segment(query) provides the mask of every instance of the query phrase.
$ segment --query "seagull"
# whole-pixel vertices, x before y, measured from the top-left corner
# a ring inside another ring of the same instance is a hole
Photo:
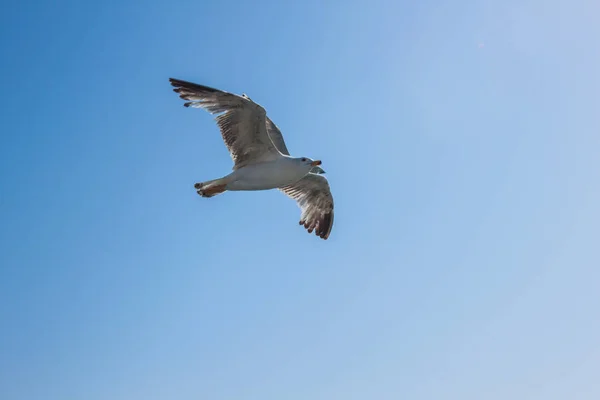
[[[320,166],[323,162],[306,157],[291,157],[280,130],[267,115],[263,107],[252,100],[245,94],[239,95],[170,77],[171,84],[182,99],[186,100],[184,107],[201,108],[212,114],[218,114],[216,118],[222,137],[234,163],[233,172],[221,178],[201,182],[194,185],[199,195],[205,198],[209,198],[227,191],[252,191],[278,189],[296,202],[301,210],[300,224],[310,233],[314,231],[317,236],[326,240],[329,236],[332,229],[334,217],[334,204],[328,181],[323,175],[325,172]]]

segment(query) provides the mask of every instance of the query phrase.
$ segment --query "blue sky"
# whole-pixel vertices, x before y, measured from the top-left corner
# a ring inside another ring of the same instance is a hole
[[[208,2],[204,1],[28,2],[5,4],[0,19],[2,89],[0,103],[0,398],[10,400],[295,399],[597,399],[600,394],[599,236],[600,216],[600,113],[600,32],[596,19],[600,7],[592,1],[415,1]],[[169,76],[248,95],[266,107],[271,118],[281,127],[292,154],[322,159],[336,200],[336,221],[329,241],[322,241],[296,225],[300,214],[294,202],[277,192],[229,193],[208,200],[197,197],[192,183],[228,174],[232,164],[210,114],[185,108],[168,84]]]

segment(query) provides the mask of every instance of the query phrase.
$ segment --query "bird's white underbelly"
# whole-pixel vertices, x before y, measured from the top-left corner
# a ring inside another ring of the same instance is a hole
[[[256,190],[268,190],[283,187],[292,184],[296,182],[306,175],[305,171],[294,168],[289,168],[288,165],[282,165],[276,162],[268,162],[259,164],[249,165],[235,171],[230,176],[231,182],[227,184],[227,190],[233,191]]]

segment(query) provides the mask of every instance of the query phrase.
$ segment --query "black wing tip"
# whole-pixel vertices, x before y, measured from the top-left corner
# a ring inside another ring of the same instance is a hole
[[[218,92],[223,92],[223,91],[207,86],[202,85],[187,81],[174,78],[168,78],[171,85],[175,87],[174,91],[179,93],[183,90],[187,90],[207,92],[213,93]]]
[[[303,220],[299,220],[299,225],[302,225],[311,235],[314,231],[317,236],[326,241],[329,237],[333,226],[334,216],[334,212],[332,209],[329,213],[324,214],[322,218],[318,220],[317,226],[315,228],[315,222],[311,222]]]
[[[324,215],[322,219],[319,223],[318,229],[316,233],[318,236],[324,240],[327,240],[331,232],[333,225],[334,213],[332,209],[330,212]]]
[[[219,90],[213,89],[208,87],[177,79],[173,78],[169,78],[171,85],[174,86],[173,91],[179,94],[179,97],[184,100],[190,100],[190,95],[194,92],[215,92]],[[189,107],[194,103],[190,101],[183,103],[184,107]]]
[[[190,82],[188,82],[173,78],[169,78],[169,81],[171,85],[179,89],[180,87],[185,86],[189,83]],[[174,89],[175,91],[178,89]]]

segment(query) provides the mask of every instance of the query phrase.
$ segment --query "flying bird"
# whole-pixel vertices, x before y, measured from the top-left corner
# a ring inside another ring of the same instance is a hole
[[[267,115],[264,108],[249,98],[246,94],[238,95],[186,81],[170,78],[171,84],[182,99],[186,100],[184,107],[201,108],[213,114],[218,114],[216,118],[222,137],[234,163],[233,172],[221,178],[196,183],[194,186],[200,196],[207,198],[229,191],[251,191],[277,189],[296,201],[301,210],[300,225],[304,226],[309,233],[315,232],[320,238],[327,239],[332,229],[334,217],[334,204],[328,181],[323,175],[325,171],[320,167],[322,161],[304,157],[292,157],[287,148],[280,130]]]

